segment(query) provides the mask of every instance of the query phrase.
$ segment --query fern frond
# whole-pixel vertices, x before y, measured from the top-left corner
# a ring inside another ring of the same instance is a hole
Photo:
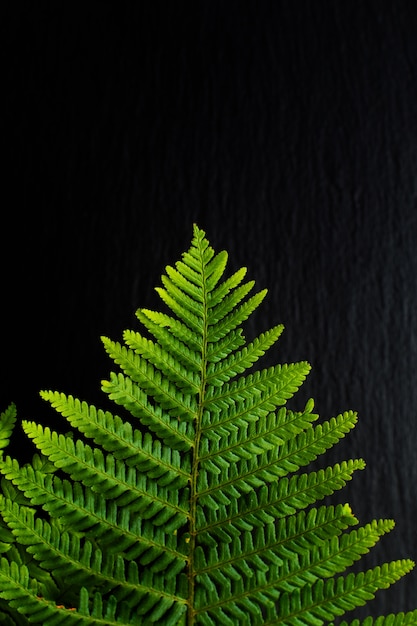
[[[302,431],[318,418],[318,414],[312,414],[308,409],[302,412],[292,412],[282,407],[279,411],[267,413],[261,412],[257,421],[248,421],[240,419],[239,415],[228,423],[215,428],[203,428],[202,430],[206,436],[201,445],[200,459],[205,463],[209,460],[215,463],[233,463],[243,458],[248,460],[266,451],[275,449]]]
[[[9,443],[10,439],[16,420],[16,407],[13,402],[5,411],[0,414],[0,451],[7,447]]]
[[[199,315],[191,312],[191,307],[180,303],[168,293],[165,289],[157,288],[157,292],[166,305],[169,307],[182,323],[190,331],[197,334],[201,334],[203,329],[203,322]]]
[[[155,339],[157,339],[159,345],[169,353],[187,368],[189,372],[200,374],[202,362],[201,359],[201,345],[195,345],[195,339],[193,336],[191,342],[187,336],[187,346],[185,342],[177,338],[176,334],[172,333],[166,324],[161,324],[154,321],[155,313],[146,309],[140,309],[136,311],[136,316],[143,325]]]
[[[190,420],[190,415],[186,422],[183,416],[182,422],[179,418],[171,417],[170,413],[158,405],[151,403],[146,393],[129,377],[121,374],[111,373],[109,381],[102,381],[102,390],[109,395],[110,399],[127,410],[133,416],[139,418],[142,423],[150,428],[156,435],[162,439],[165,444],[179,450],[186,451],[192,447],[194,441],[193,432],[193,424]]]
[[[250,281],[245,283],[234,289],[217,304],[210,307],[208,318],[208,326],[212,326],[216,325],[234,310],[238,304],[242,301],[253,288],[255,284],[255,281]],[[208,295],[209,301],[210,299],[210,295]]]
[[[239,351],[234,353],[227,359],[223,359],[221,363],[215,362],[209,363],[207,370],[207,385],[221,386],[232,378],[250,368],[271,346],[275,344],[284,329],[283,325],[279,325],[262,334],[252,342]]]
[[[172,600],[162,599],[151,601],[147,598],[140,607],[133,609],[125,602],[118,603],[116,598],[112,595],[106,602],[98,591],[91,597],[84,586],[80,591],[80,599],[78,608],[72,607],[57,606],[54,602],[37,595],[35,581],[29,579],[27,567],[23,566],[20,568],[14,563],[9,564],[2,558],[0,572],[0,578],[1,586],[0,597],[7,599],[10,606],[26,616],[33,623],[39,623],[43,626],[55,626],[64,624],[84,626],[120,626],[120,624],[135,624],[142,626],[149,624],[157,624],[162,616],[166,625],[175,626],[186,609],[184,601],[173,604]]]
[[[216,429],[218,425],[223,425],[238,419],[255,420],[261,415],[274,410],[278,406],[284,405],[292,396],[303,382],[310,369],[309,364],[301,362],[294,364],[269,368],[241,378],[231,383],[226,383],[221,387],[208,387],[204,407],[205,411],[204,416],[208,418],[201,424],[205,428],[212,428]]]
[[[229,505],[213,503],[205,507],[199,506],[196,513],[197,527],[203,542],[211,540],[207,538],[212,534],[216,541],[218,536],[224,540],[223,533],[234,533],[271,522],[295,513],[343,488],[352,477],[354,472],[365,467],[364,461],[360,459],[355,461],[349,460],[323,470],[293,476],[289,479],[284,478],[252,491],[243,498],[232,500]]]
[[[64,531],[61,525],[53,519],[51,525],[39,518],[35,518],[33,509],[22,507],[11,501],[5,500],[1,502],[2,513],[20,542],[27,547],[28,552],[34,555],[42,567],[53,571],[55,579],[61,580],[61,586],[66,585],[71,581],[72,588],[86,586],[90,588],[100,587],[102,593],[111,591],[117,600],[126,602],[132,607],[137,607],[153,598],[155,603],[164,598],[170,598],[181,604],[185,602],[185,598],[178,595],[178,588],[179,579],[174,578],[167,580],[159,574],[154,574],[147,568],[140,572],[134,561],[127,561],[119,554],[115,555],[101,550],[89,540],[81,539],[78,535]]]
[[[172,335],[186,346],[192,351],[199,352],[201,353],[202,345],[200,335],[194,332],[178,319],[167,314],[147,309],[142,309],[141,312],[142,317],[144,316],[156,326],[160,326],[162,328],[167,328]]]
[[[253,527],[248,530],[241,529],[232,536],[222,533],[221,542],[209,541],[204,546],[204,538],[198,549],[199,573],[208,573],[223,569],[226,577],[231,570],[237,571],[248,577],[254,577],[258,568],[267,573],[273,565],[282,566],[290,560],[296,564],[301,578],[302,572],[298,559],[304,559],[314,552],[320,549],[325,552],[326,558],[331,558],[326,549],[329,541],[337,539],[343,530],[357,522],[348,505],[340,505],[336,508],[323,506],[319,509],[312,509],[306,514],[303,510],[294,516],[281,519],[278,524],[273,522]],[[288,582],[285,572],[279,578],[279,587],[283,588]]]
[[[209,368],[211,363],[217,363],[242,346],[246,344],[241,329],[238,329],[231,332],[221,340],[215,343],[209,343],[207,346],[207,365]],[[211,379],[210,384],[212,386],[216,386],[216,379]]]
[[[172,283],[184,293],[187,294],[196,301],[203,302],[203,292],[198,275],[193,277],[195,282],[190,280],[184,275],[184,271],[180,271],[184,268],[184,264],[179,262],[176,269],[168,265],[165,269],[168,277]],[[186,268],[185,274],[189,274],[189,268]]]
[[[197,400],[194,398],[199,389],[198,385],[193,393],[181,393],[175,384],[171,383],[162,373],[149,362],[138,355],[132,350],[128,349],[117,342],[114,342],[103,336],[102,340],[106,350],[109,355],[121,368],[129,379],[137,383],[146,394],[149,397],[163,409],[169,413],[185,419],[194,419],[197,409]]]
[[[417,622],[417,610],[406,613],[401,612],[396,614],[391,614],[387,616],[380,616],[375,618],[371,616],[366,617],[364,620],[355,619],[350,622],[344,621],[340,622],[340,626],[414,626]],[[333,624],[329,625],[333,626]]]
[[[268,413],[262,416],[256,421],[248,422],[240,419],[215,429],[207,429],[204,444],[201,448],[201,460],[205,462],[210,459],[214,462],[227,462],[227,465],[235,462],[242,458],[249,459],[254,455],[260,454],[285,442],[288,437],[284,431],[287,412],[283,408],[276,413]]]
[[[292,591],[297,588],[303,587],[307,584],[311,584],[320,579],[328,578],[349,568],[354,562],[358,560],[372,548],[383,534],[393,529],[393,522],[389,520],[379,520],[351,532],[329,538],[325,541],[312,545],[292,558],[287,558],[282,567],[278,568],[276,575],[278,579],[276,587],[283,591]]]
[[[40,393],[76,430],[65,435],[31,421],[22,421],[23,429],[40,453],[23,466],[1,452],[0,537],[0,618],[9,626],[37,623],[47,626],[235,626],[330,626],[333,619],[363,604],[411,570],[414,562],[406,560],[387,563],[366,572],[345,573],[394,526],[393,520],[375,520],[360,526],[348,504],[334,506],[318,503],[340,489],[366,464],[362,459],[343,461],[316,471],[300,471],[330,449],[356,426],[357,414],[349,410],[327,420],[320,420],[311,398],[300,412],[286,407],[310,371],[308,362],[283,364],[253,371],[252,367],[280,337],[284,326],[278,324],[247,343],[241,326],[266,297],[265,288],[251,296],[255,284],[242,267],[226,279],[227,252],[215,253],[202,230],[195,226],[190,247],[175,264],[166,267],[157,291],[169,313],[140,309],[135,313],[146,333],[126,329],[121,343],[103,336],[104,348],[118,369],[102,382],[102,391],[123,410],[123,418],[58,392],[44,391]],[[416,612],[350,622],[341,626],[410,626],[415,623]],[[8,445],[17,416],[13,405],[0,416],[0,451]]]
[[[150,567],[154,571],[159,571],[169,565],[172,573],[180,571],[185,567],[186,547],[178,544],[177,538],[173,531],[147,519],[146,512],[140,516],[131,514],[128,508],[118,507],[114,501],[107,502],[103,496],[86,489],[79,482],[72,483],[54,476],[41,474],[30,466],[19,467],[17,461],[8,458],[0,463],[0,469],[8,479],[13,481],[31,501],[33,505],[40,505],[53,517],[62,519],[64,526],[70,528],[75,532],[82,532],[88,534],[109,552],[122,552],[127,559],[138,559],[142,564]],[[151,504],[151,510],[147,513],[151,518],[160,512],[153,509]]]
[[[92,560],[93,544],[87,540],[82,548],[80,535],[70,534],[54,519],[50,523],[40,518],[35,518],[35,509],[22,506],[11,500],[0,497],[0,509],[2,515],[17,538],[20,544],[27,546],[28,553],[33,554],[43,568],[53,570],[55,578],[64,578],[72,576],[72,585],[76,581],[81,584],[94,583],[94,576],[98,577],[101,581],[105,580],[100,570],[103,558],[98,548]]]
[[[220,574],[214,582],[202,577],[196,603],[204,606],[205,618],[200,621],[204,624],[214,624],[219,623],[234,624],[230,617],[234,612],[234,607],[248,613],[245,624],[257,624],[265,626],[282,625],[297,626],[304,624],[311,626],[321,624],[364,604],[375,597],[376,591],[381,588],[387,588],[411,569],[413,563],[402,559],[362,573],[324,580],[320,579],[312,585],[305,585],[290,593],[279,593],[264,577],[259,577],[251,589],[252,578],[246,589],[242,588],[242,578],[228,579]]]
[[[0,459],[3,455],[3,450],[8,446],[16,420],[16,407],[13,402],[5,411],[0,414]],[[0,555],[8,551],[9,551],[14,540],[12,535],[6,524],[0,514]],[[1,478],[0,483],[1,487],[1,491],[5,491],[9,488],[7,481],[3,478]],[[0,616],[2,607],[0,603]]]
[[[265,289],[258,293],[242,304],[232,313],[231,313],[219,321],[214,323],[207,328],[207,342],[217,342],[227,336],[231,332],[233,331],[249,317],[261,303],[267,294],[267,290]],[[210,357],[206,358],[210,363]]]
[[[200,235],[197,235],[194,240],[196,245],[195,246],[194,254],[198,264],[201,282],[201,271],[203,268],[204,274],[205,290],[207,293],[211,293],[217,285],[225,270],[228,258],[228,255],[226,251],[222,251],[214,256],[213,260],[209,260],[205,252],[206,245],[211,252],[212,250],[209,246],[208,241],[203,237],[200,242],[199,239]],[[194,233],[198,233],[196,229]]]
[[[100,449],[93,449],[79,440],[75,441],[70,437],[60,435],[34,423],[23,422],[23,429],[45,456],[49,458],[57,468],[63,469],[73,480],[82,482],[84,486],[91,487],[92,491],[102,494],[105,498],[113,501],[119,507],[128,508],[131,513],[135,512],[140,514],[143,519],[152,520],[155,525],[168,525],[171,531],[181,527],[187,522],[188,508],[188,502],[185,491],[179,491],[151,484],[151,479],[133,467],[128,468],[110,454],[104,456]]]
[[[230,291],[238,287],[244,278],[247,272],[247,267],[243,267],[239,269],[232,275],[213,290],[207,290],[209,293],[207,305],[209,309],[214,307],[225,298]]]
[[[209,459],[202,459],[197,483],[199,492],[200,502],[208,506],[230,503],[230,497],[237,499],[241,496],[261,487],[265,484],[298,470],[312,461],[328,449],[348,431],[356,421],[356,415],[352,413],[346,413],[314,427],[309,428],[283,444],[264,450],[259,455],[252,455],[248,458],[239,458],[234,464],[226,462],[215,464]]]
[[[52,601],[46,600],[38,594],[38,587],[36,580],[30,579],[28,568],[23,565],[19,567],[15,562],[9,563],[6,559],[2,558],[0,562],[0,598],[6,599],[10,607],[16,609],[19,613],[29,617],[31,622],[45,624],[56,624],[63,623],[57,617],[57,613],[61,611],[61,618],[63,609],[58,608]]]
[[[72,426],[114,455],[116,459],[125,461],[128,466],[135,466],[140,471],[157,480],[160,485],[170,485],[172,489],[184,486],[189,482],[191,466],[184,454],[181,458],[179,451],[163,445],[159,440],[154,440],[149,433],[142,434],[140,430],[133,429],[129,422],[123,422],[120,417],[114,416],[108,411],[98,410],[93,406],[60,392],[44,391],[40,393],[44,399],[50,402],[54,409],[61,413],[69,422]]]
[[[201,376],[197,373],[186,368],[181,362],[174,358],[171,354],[156,343],[151,341],[140,335],[140,333],[131,331],[125,331],[123,335],[126,343],[133,350],[155,366],[159,370],[173,383],[184,392],[192,394],[198,394],[201,384]]]
[[[297,625],[301,622],[314,625],[317,619],[328,621],[366,603],[374,598],[377,591],[389,587],[413,568],[414,564],[411,560],[397,560],[357,574],[352,573],[344,577],[332,578],[325,581],[321,579],[311,586],[305,586],[291,593],[284,593],[280,598],[278,614],[278,619],[264,622],[267,626],[275,624]]]
[[[204,302],[203,300],[202,291],[195,294],[192,297],[185,291],[173,282],[172,282],[168,276],[162,274],[161,278],[164,288],[157,288],[156,290],[159,295],[164,294],[164,297],[168,296],[173,299],[176,303],[181,305],[183,309],[187,311],[197,318],[201,317]]]

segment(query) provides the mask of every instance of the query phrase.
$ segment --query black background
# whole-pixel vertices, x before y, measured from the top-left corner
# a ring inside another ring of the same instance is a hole
[[[349,501],[362,523],[381,517],[395,518],[397,526],[365,559],[366,566],[397,558],[417,558],[416,520],[417,440],[417,4],[413,1],[207,1],[188,2],[10,2],[3,5],[4,154],[6,161],[1,231],[2,305],[2,343],[1,409],[16,401],[20,417],[60,427],[59,419],[38,396],[39,389],[56,389],[104,407],[100,381],[112,369],[98,338],[103,334],[119,340],[123,328],[137,328],[134,312],[138,307],[160,308],[154,289],[166,264],[173,264],[190,244],[193,222],[204,228],[213,247],[230,251],[229,272],[245,264],[260,288],[269,288],[268,298],[246,327],[250,337],[282,321],[287,330],[263,365],[308,359],[314,370],[289,406],[299,409],[310,395],[324,419],[350,408],[359,411],[359,425],[323,462],[363,457],[368,465],[334,500]],[[416,573],[412,573],[368,605],[373,614],[415,608]],[[30,450],[17,433],[11,445],[22,457]]]

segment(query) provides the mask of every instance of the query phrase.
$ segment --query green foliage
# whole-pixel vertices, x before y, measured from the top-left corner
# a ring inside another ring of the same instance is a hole
[[[290,411],[285,405],[302,384],[311,367],[305,361],[253,371],[252,366],[276,343],[283,329],[280,324],[246,344],[241,325],[264,300],[265,290],[249,296],[255,282],[245,282],[245,267],[224,280],[227,252],[214,253],[201,229],[195,226],[191,247],[173,267],[167,267],[158,292],[169,312],[141,309],[136,314],[146,334],[125,330],[123,344],[103,338],[105,350],[118,367],[101,388],[120,409],[120,417],[62,393],[44,391],[40,394],[70,423],[71,433],[60,434],[33,422],[23,421],[22,428],[38,449],[31,463],[23,465],[1,452],[7,447],[17,415],[12,404],[0,418],[0,469],[2,476],[0,503],[0,621],[7,626],[28,624],[97,626],[146,625],[182,626],[331,625],[335,619],[371,600],[379,589],[386,588],[412,569],[413,561],[400,560],[359,572],[350,568],[395,526],[393,520],[375,520],[360,527],[348,505],[327,505],[321,501],[344,486],[365,464],[361,459],[345,461],[315,472],[303,469],[347,435],[356,424],[357,415],[350,411],[320,422],[311,399],[302,411]],[[417,612],[365,619],[361,626],[410,626],[417,623]],[[355,618],[342,626],[360,626]]]

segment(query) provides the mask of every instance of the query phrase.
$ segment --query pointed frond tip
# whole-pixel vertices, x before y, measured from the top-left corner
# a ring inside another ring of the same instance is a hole
[[[138,329],[124,331],[120,340],[101,337],[113,369],[102,383],[106,405],[118,407],[118,415],[58,391],[44,390],[41,395],[69,425],[70,432],[24,419],[20,426],[37,451],[29,464],[4,455],[17,419],[14,404],[0,415],[0,618],[8,626],[117,626],[332,626],[337,618],[339,626],[417,626],[417,611],[341,621],[345,614],[364,604],[412,570],[414,563],[408,559],[385,563],[365,572],[351,568],[395,527],[393,519],[379,519],[361,525],[348,504],[331,505],[330,498],[366,466],[361,458],[327,463],[324,455],[355,427],[358,415],[351,409],[321,420],[312,399],[290,408],[311,367],[306,361],[255,367],[276,344],[284,329],[280,323],[247,342],[243,326],[262,303],[268,290],[256,291],[246,267],[227,273],[228,252],[214,250],[203,231],[195,223],[190,246],[175,263],[166,266],[156,290],[161,300],[161,310],[137,309]],[[322,470],[309,466],[323,456]]]

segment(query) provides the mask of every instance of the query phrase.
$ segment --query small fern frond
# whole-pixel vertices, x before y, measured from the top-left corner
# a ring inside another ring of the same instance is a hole
[[[241,377],[231,383],[226,383],[220,388],[216,386],[208,387],[206,396],[205,407],[208,411],[212,411],[216,414],[220,409],[222,413],[239,402],[243,400],[247,401],[254,397],[258,398],[260,409],[264,406],[266,410],[270,411],[283,404],[293,395],[304,381],[310,370],[309,363],[300,362],[283,366],[276,366],[250,374],[246,377]],[[227,412],[225,416],[219,423],[229,420]]]
[[[108,501],[101,494],[97,494],[85,488],[79,483],[62,480],[58,477],[40,473],[28,465],[20,468],[17,461],[8,458],[0,463],[0,468],[4,475],[16,485],[34,505],[41,505],[53,518],[60,518],[64,526],[76,532],[89,533],[95,540],[99,539],[101,545],[110,552],[118,551],[123,553],[127,559],[134,559],[156,571],[169,565],[172,573],[184,570],[187,551],[186,546],[178,546],[174,530],[155,522],[152,518],[161,513],[164,520],[165,511],[153,506],[140,516],[131,513],[128,507],[119,507],[112,500]]]
[[[206,507],[199,506],[196,513],[197,527],[200,534],[207,542],[207,535],[213,535],[217,541],[225,532],[229,537],[229,533],[238,532],[242,529],[249,529],[284,518],[297,512],[343,488],[356,470],[365,468],[364,460],[349,460],[323,470],[293,476],[289,479],[284,478],[252,491],[243,498],[231,501],[230,505],[212,503]]]
[[[146,393],[130,377],[120,374],[110,373],[110,381],[102,381],[102,390],[109,395],[110,399],[120,406],[124,407],[126,411],[135,417],[139,418],[141,422],[152,430],[166,445],[182,451],[188,451],[193,445],[194,440],[193,425],[189,416],[187,421],[181,421],[171,416],[169,412],[158,405],[153,404],[149,399]]]
[[[139,355],[154,365],[154,367],[161,371],[164,376],[185,393],[197,394],[200,388],[201,382],[201,377],[198,373],[188,369],[168,352],[156,343],[142,336],[139,332],[125,331],[123,334],[126,344]]]
[[[213,325],[210,324],[210,317],[207,318],[207,341],[211,343],[215,343],[227,336],[246,320],[259,306],[267,294],[267,290],[265,289],[251,297],[251,298],[242,304],[232,313],[231,313],[217,322],[213,319]],[[211,362],[209,355],[206,361]]]
[[[210,309],[214,307],[224,299],[232,289],[236,289],[240,284],[246,275],[247,271],[247,267],[243,267],[238,269],[235,273],[225,280],[218,286],[210,292],[209,300],[207,304]],[[226,262],[227,260],[227,254],[226,256]],[[226,265],[224,265],[225,270]]]
[[[284,564],[278,570],[276,575],[279,581],[276,585],[280,590],[291,592],[296,589],[312,583],[320,579],[328,578],[349,568],[354,562],[358,560],[374,546],[382,535],[392,529],[393,525],[390,521],[380,520],[380,522],[367,525],[349,533],[345,533],[340,536],[334,536],[327,540],[311,546],[292,559],[287,558]]]
[[[406,613],[401,612],[396,614],[391,614],[387,616],[380,616],[375,618],[371,616],[366,617],[364,620],[355,619],[350,622],[344,621],[340,622],[340,626],[415,626],[417,623],[417,610]],[[330,626],[334,626],[332,623]]]
[[[179,452],[161,444],[158,439],[154,440],[149,433],[142,434],[141,430],[133,429],[129,422],[123,422],[120,417],[114,416],[108,411],[98,410],[93,406],[60,392],[44,391],[40,393],[42,398],[50,402],[53,408],[62,414],[72,426],[114,455],[116,459],[125,461],[128,466],[135,466],[137,470],[145,473],[162,485],[170,485],[172,489],[187,485],[190,479],[190,464],[187,464],[187,457],[181,457]]]
[[[126,561],[122,556],[103,552],[90,541],[64,531],[59,523],[52,519],[51,525],[39,518],[35,519],[33,509],[20,507],[11,501],[4,500],[1,507],[2,513],[18,539],[37,560],[43,568],[53,570],[55,579],[59,581],[61,586],[68,585],[70,580],[72,588],[86,586],[90,589],[100,587],[102,592],[111,592],[118,601],[125,601],[131,606],[136,606],[146,598],[149,603],[151,597],[155,603],[165,599],[174,597],[177,602],[184,604],[185,600],[177,595],[177,583],[175,577],[168,582],[158,574],[153,574],[149,568],[140,573],[135,561]]]
[[[81,588],[78,608],[59,605],[38,595],[35,582],[29,578],[28,571],[25,566],[18,567],[14,562],[10,564],[2,558],[0,570],[1,597],[7,599],[9,605],[20,613],[26,616],[29,621],[44,626],[57,626],[63,624],[85,626],[120,626],[120,624],[136,624],[140,625],[160,623],[160,615],[165,615],[165,625],[175,626],[186,609],[184,601],[174,604],[171,599],[161,598],[157,601],[146,598],[147,604],[147,614],[145,619],[124,601],[118,603],[114,596],[110,596],[108,600],[104,600],[99,592],[90,595],[85,587]]]
[[[250,281],[233,289],[233,291],[226,296],[217,304],[210,306],[210,310],[208,320],[208,325],[211,326],[216,325],[234,310],[237,306],[247,295],[253,288],[255,284],[255,281]],[[210,297],[209,302],[210,304]]]
[[[4,449],[8,446],[10,439],[16,420],[17,415],[16,412],[16,407],[13,402],[5,411],[0,414],[0,451]]]
[[[228,381],[252,366],[259,358],[263,356],[270,347],[275,344],[284,329],[283,325],[279,325],[262,334],[252,342],[239,351],[234,353],[227,359],[223,359],[220,363],[216,362],[209,363],[207,370],[207,383],[210,385],[221,386]]]
[[[168,330],[173,337],[178,340],[188,348],[190,352],[201,353],[202,344],[200,335],[197,334],[178,319],[167,314],[147,309],[143,309],[136,315],[148,320],[156,327],[158,326]]]
[[[155,525],[167,524],[171,530],[179,528],[187,522],[188,504],[186,493],[160,486],[156,487],[151,485],[147,476],[133,467],[129,467],[109,454],[105,456],[100,449],[93,449],[79,440],[75,441],[70,437],[60,435],[34,423],[23,422],[23,428],[27,435],[33,440],[37,447],[57,468],[62,469],[75,481],[79,481],[91,488],[93,492],[103,494],[105,498],[113,501],[117,506],[139,514],[145,519],[152,519]]]
[[[245,455],[232,463],[221,458],[212,460],[208,457],[202,457],[199,475],[197,484],[201,501],[208,506],[215,506],[230,503],[230,496],[237,498],[256,489],[298,470],[312,461],[332,446],[349,430],[356,421],[356,414],[348,412],[315,427],[311,427],[290,439],[282,445],[266,446],[260,450],[260,454]],[[241,449],[245,450],[245,443],[243,440]]]
[[[224,424],[216,428],[203,428],[202,430],[206,436],[201,446],[201,460],[205,462],[210,461],[220,465],[234,463],[242,459],[250,460],[255,455],[259,455],[272,450],[281,445],[302,431],[319,417],[309,412],[292,412],[282,407],[278,412],[260,413],[258,420],[248,421],[240,419],[239,415],[228,424]]]
[[[265,288],[253,295],[254,281],[245,279],[248,270],[244,266],[225,279],[228,253],[214,251],[202,230],[195,226],[190,248],[174,266],[167,266],[157,291],[168,312],[140,309],[135,313],[145,332],[125,330],[122,343],[103,336],[103,346],[117,368],[102,384],[102,390],[123,412],[118,416],[61,393],[44,390],[40,395],[67,420],[74,431],[64,435],[27,419],[22,422],[24,432],[39,452],[24,466],[3,453],[11,437],[16,415],[13,404],[0,418],[0,554],[0,617],[9,626],[37,623],[46,626],[236,626],[331,626],[331,621],[360,606],[411,570],[414,564],[409,560],[392,562],[358,574],[348,572],[394,525],[393,520],[374,520],[361,526],[348,504],[332,506],[322,501],[344,486],[365,464],[362,459],[343,461],[316,471],[300,472],[334,446],[356,426],[357,415],[351,410],[321,421],[311,398],[299,412],[286,406],[309,374],[310,364],[303,362],[277,365],[253,371],[254,364],[278,341],[284,326],[276,325],[247,344],[242,325],[267,296]],[[351,622],[342,626],[412,626],[416,612]]]
[[[178,383],[171,382],[164,373],[147,360],[140,356],[134,351],[123,346],[120,343],[112,341],[104,337],[102,339],[106,350],[109,355],[120,367],[128,377],[139,385],[153,401],[170,413],[187,418],[194,419],[197,408],[197,402],[196,398],[193,403],[191,398],[196,396],[199,390],[199,386],[200,382],[197,380],[192,392],[188,388],[188,393],[181,393],[178,388]]]
[[[209,368],[212,363],[217,363],[231,354],[241,346],[245,345],[245,340],[241,328],[231,332],[225,337],[219,341],[207,344],[207,368]],[[211,379],[210,384],[215,387],[216,386],[216,379]]]
[[[264,625],[283,624],[293,626],[303,623],[314,625],[318,620],[329,621],[372,600],[379,589],[386,589],[411,570],[414,564],[408,560],[397,560],[357,574],[351,573],[344,577],[332,578],[325,580],[321,579],[310,586],[305,586],[290,593],[284,593],[279,599],[278,618],[267,619]]]
[[[157,323],[154,319],[155,313],[146,309],[140,309],[136,311],[136,316],[143,325],[148,331],[157,341],[159,346],[167,352],[186,368],[190,375],[195,374],[199,375],[201,371],[201,346],[196,347],[191,340],[188,346],[174,334],[166,325]]]

